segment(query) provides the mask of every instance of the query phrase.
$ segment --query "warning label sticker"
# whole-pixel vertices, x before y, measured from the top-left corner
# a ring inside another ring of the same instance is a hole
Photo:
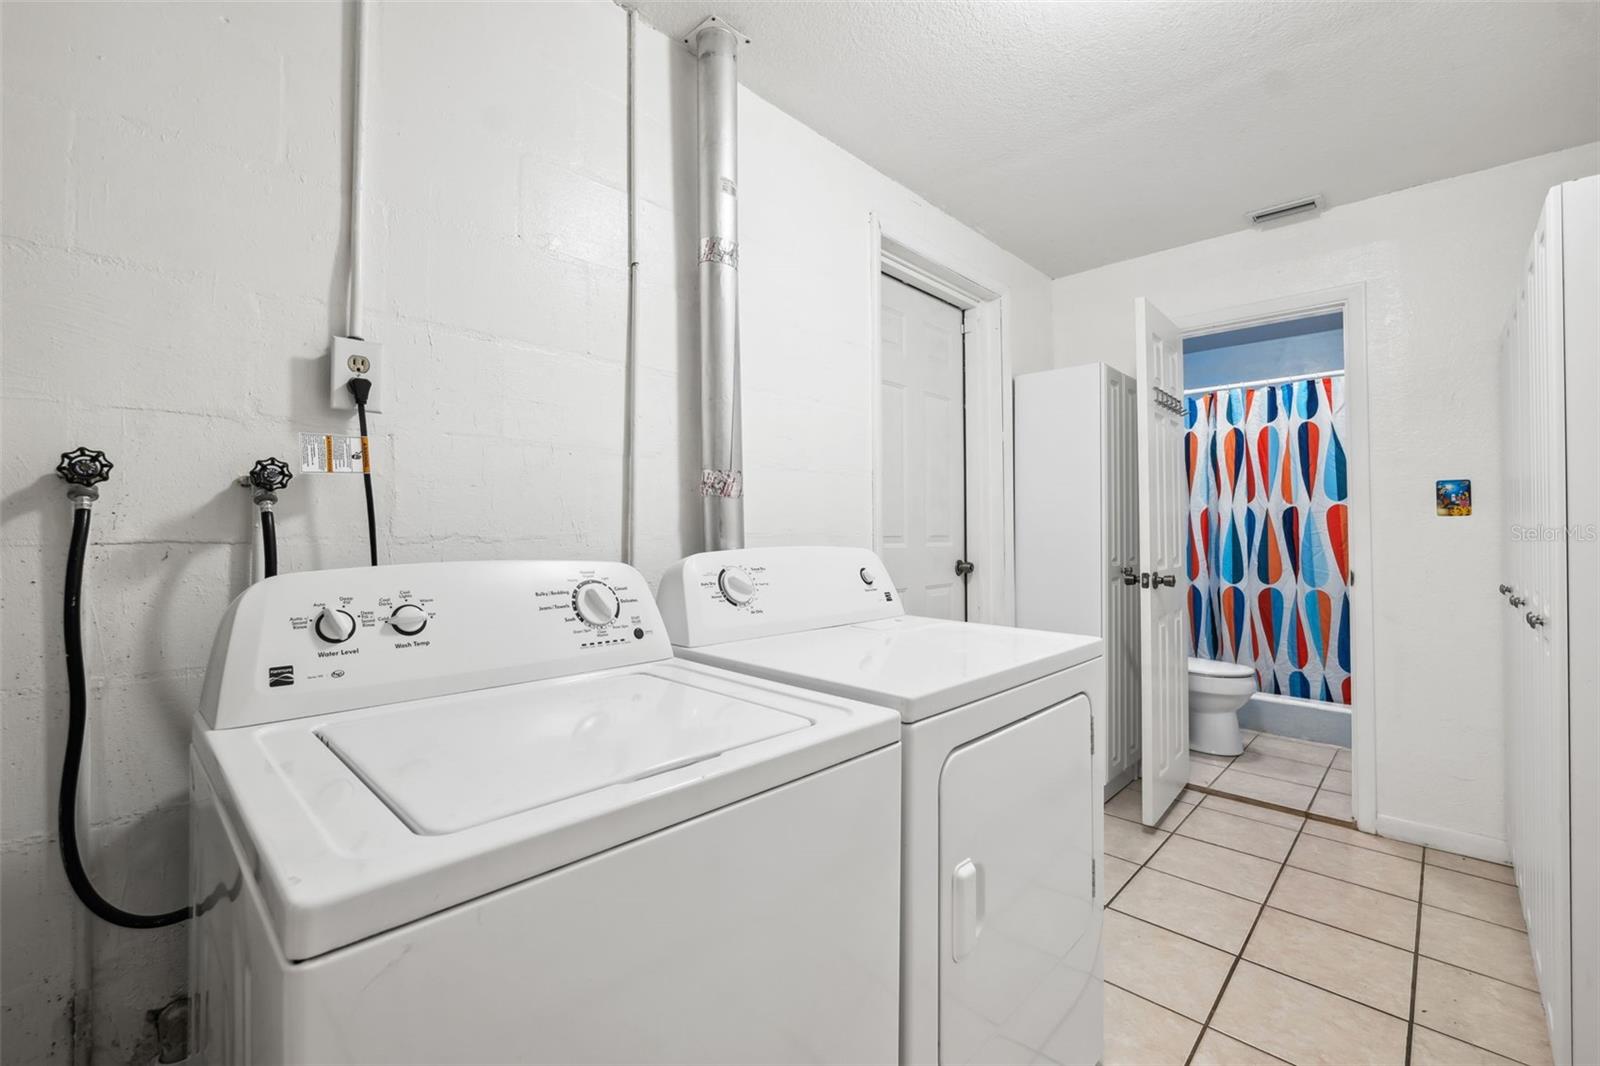
[[[300,437],[301,471],[307,473],[371,473],[368,438],[359,436],[325,435],[302,433]]]

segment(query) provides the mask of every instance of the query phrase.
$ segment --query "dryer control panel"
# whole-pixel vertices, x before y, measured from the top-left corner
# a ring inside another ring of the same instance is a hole
[[[693,555],[672,566],[663,577],[657,598],[673,645],[694,647],[898,617],[905,613],[888,571],[876,554],[862,548],[790,547],[739,549]]]
[[[495,561],[390,565],[281,575],[253,585],[231,604],[221,623],[208,668],[200,714],[212,728],[230,728],[668,659],[672,651],[649,588],[638,571],[619,563]]]

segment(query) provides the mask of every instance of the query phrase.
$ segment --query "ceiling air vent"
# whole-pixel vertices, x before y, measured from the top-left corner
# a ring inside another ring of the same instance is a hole
[[[1280,221],[1294,216],[1317,211],[1322,206],[1320,196],[1312,196],[1268,207],[1251,213],[1249,217],[1254,225],[1263,225]]]

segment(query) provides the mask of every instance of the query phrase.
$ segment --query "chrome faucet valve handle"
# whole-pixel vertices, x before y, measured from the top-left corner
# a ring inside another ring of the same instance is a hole
[[[68,496],[82,505],[98,498],[98,484],[107,481],[114,465],[102,451],[80,447],[63,453],[56,469],[58,476],[69,483]]]
[[[1509,595],[1513,590],[1511,586],[1504,583],[1498,584],[1498,590],[1501,595]]]
[[[1537,628],[1546,624],[1547,620],[1544,616],[1538,614],[1532,611],[1528,611],[1525,616],[1525,620],[1530,628]]]
[[[1515,608],[1523,606],[1527,602],[1526,598],[1515,595],[1511,595],[1509,599],[1509,605]]]

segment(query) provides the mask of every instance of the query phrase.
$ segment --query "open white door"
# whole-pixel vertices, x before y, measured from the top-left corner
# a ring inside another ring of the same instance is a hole
[[[1140,615],[1142,763],[1142,821],[1154,827],[1188,783],[1189,763],[1186,615],[1188,584],[1185,562],[1186,492],[1182,338],[1178,329],[1143,298],[1135,300],[1137,342],[1139,525],[1140,580],[1144,601]]]

